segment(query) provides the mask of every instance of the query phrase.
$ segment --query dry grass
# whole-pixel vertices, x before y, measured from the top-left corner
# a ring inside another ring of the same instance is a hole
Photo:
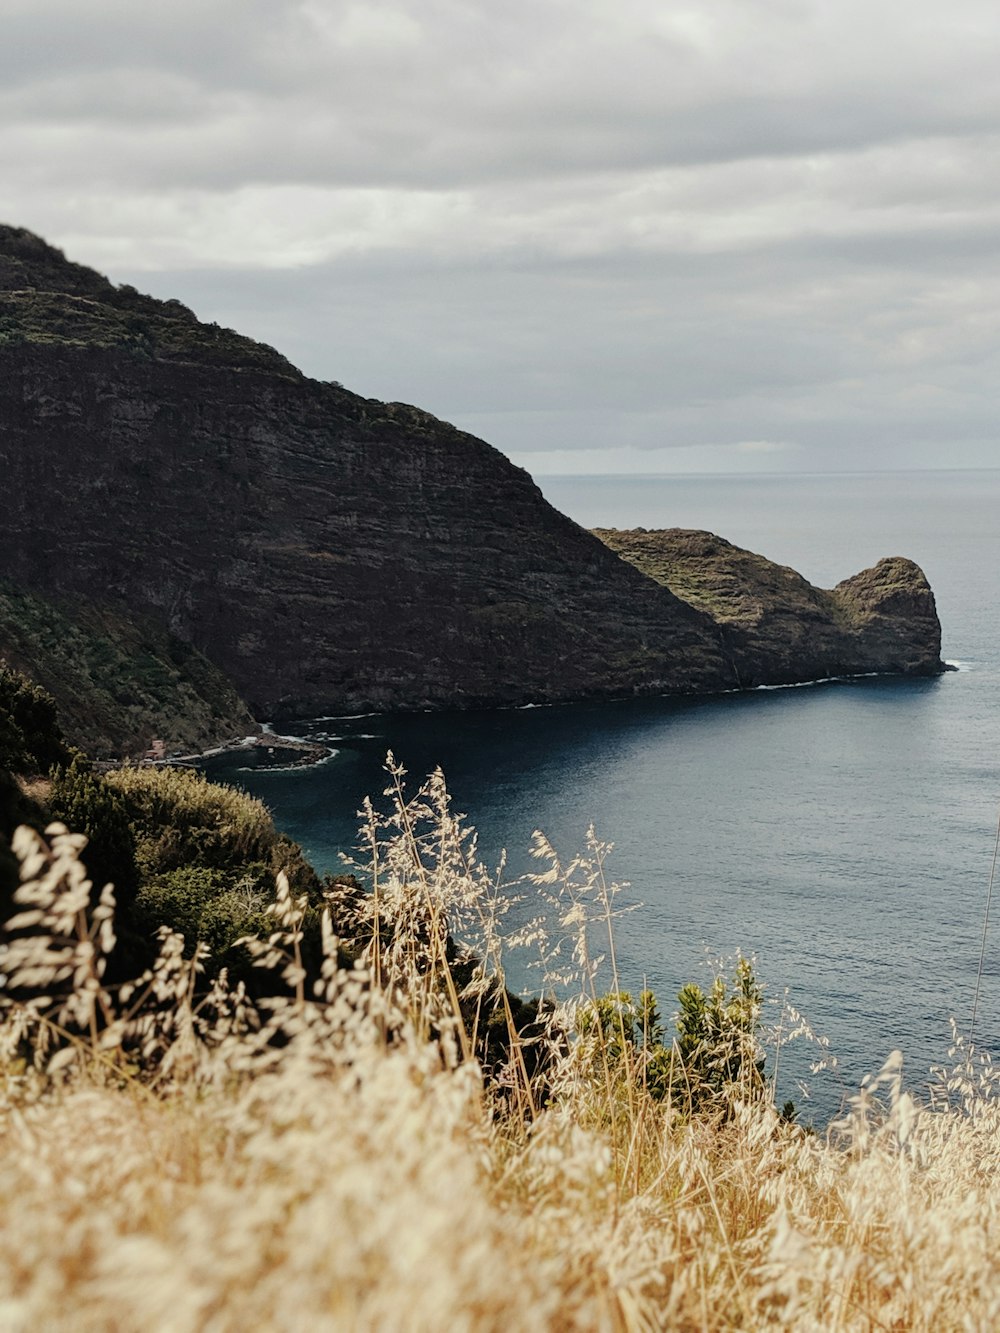
[[[101,963],[113,930],[107,894],[95,910],[71,834],[18,835],[25,873],[21,918],[6,942],[0,1058],[0,1188],[8,1205],[0,1222],[0,1327],[7,1329],[810,1329],[987,1329],[1000,1326],[999,1081],[988,1063],[967,1059],[923,1108],[902,1091],[896,1058],[863,1089],[827,1139],[785,1125],[765,1098],[748,1099],[738,1084],[696,1116],[649,1095],[641,1066],[554,1037],[543,1088],[514,1054],[496,1089],[467,1055],[470,1037],[457,1015],[502,972],[504,947],[493,882],[483,873],[438,781],[413,804],[400,797],[395,772],[390,816],[368,820],[369,872],[377,875],[366,957],[352,972],[339,969],[330,932],[322,978],[311,989],[298,963],[300,907],[280,882],[272,938],[257,945],[258,961],[286,974],[288,999],[252,1009],[238,991],[199,996],[194,969],[167,934],[158,968],[120,995],[105,988]],[[545,955],[565,960],[585,1004],[598,976],[593,925],[613,921],[615,889],[603,877],[607,849],[594,843],[569,867],[547,860],[542,876],[561,908],[568,946],[540,937]],[[485,961],[459,991],[441,930],[461,918]]]

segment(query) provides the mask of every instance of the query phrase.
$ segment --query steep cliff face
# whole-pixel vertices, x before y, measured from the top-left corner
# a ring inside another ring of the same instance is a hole
[[[911,561],[897,556],[887,559],[828,590],[817,589],[793,570],[737,547],[711,533],[676,529],[651,531],[599,529],[594,531],[614,551],[716,621],[742,685],[775,684],[878,671],[924,675],[940,673],[941,632],[933,594],[923,572]]]
[[[224,670],[258,716],[304,715],[326,711],[504,703],[638,692],[713,690],[735,686],[734,668],[712,618],[674,596],[547,504],[529,477],[486,444],[414,408],[362,399],[336,385],[309,381],[272,350],[196,319],[185,307],[114,286],[21,230],[0,227],[0,474],[4,479],[4,521],[0,528],[0,575],[19,588],[70,604],[94,603],[154,619]]]

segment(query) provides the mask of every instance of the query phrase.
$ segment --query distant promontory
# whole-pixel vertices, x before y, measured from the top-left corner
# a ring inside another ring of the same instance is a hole
[[[922,571],[912,560],[897,556],[885,559],[828,590],[817,588],[794,570],[736,546],[712,533],[684,529],[639,530],[594,529],[609,548],[691,605],[710,616],[719,629],[728,656],[743,688],[872,673],[931,675],[940,673],[941,631],[932,590]]]

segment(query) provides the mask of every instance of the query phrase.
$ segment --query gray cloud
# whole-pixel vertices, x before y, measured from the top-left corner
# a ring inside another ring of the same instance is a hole
[[[694,0],[684,7],[632,0],[313,2],[281,0],[178,0],[168,9],[101,0],[6,4],[0,58],[0,168],[7,219],[35,228],[82,260],[276,344],[307,371],[380,397],[409,399],[484,435],[520,460],[562,469],[655,466],[804,467],[994,462],[998,371],[996,250],[1000,241],[1000,88],[995,77],[1000,33],[992,4],[841,0]]]

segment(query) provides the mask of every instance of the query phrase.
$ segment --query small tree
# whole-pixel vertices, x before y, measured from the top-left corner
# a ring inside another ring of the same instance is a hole
[[[756,1101],[768,1093],[763,1074],[764,1058],[758,1041],[762,993],[749,960],[739,957],[731,983],[718,975],[707,992],[693,982],[680,990],[675,1039],[667,1044],[654,992],[643,989],[636,1003],[628,991],[611,992],[586,1005],[578,1018],[578,1030],[594,1069],[628,1078],[638,1078],[657,1100],[669,1099],[694,1111],[727,1104],[735,1097]]]
[[[69,763],[71,756],[58,724],[56,704],[52,697],[20,673],[0,662],[0,767],[19,773],[47,773],[53,765]]]
[[[692,1105],[737,1092],[751,1101],[758,1099],[765,1093],[764,1058],[759,1046],[758,1033],[763,995],[749,960],[740,956],[737,961],[730,988],[722,976],[716,976],[708,993],[695,983],[686,984],[678,994],[677,1051]]]

